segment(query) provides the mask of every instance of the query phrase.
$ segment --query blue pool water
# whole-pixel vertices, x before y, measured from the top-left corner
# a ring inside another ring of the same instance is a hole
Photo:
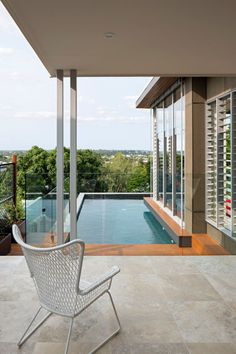
[[[158,221],[154,217],[144,204],[143,200],[131,199],[85,199],[77,221],[78,238],[83,239],[85,243],[100,244],[170,244],[174,242]]]

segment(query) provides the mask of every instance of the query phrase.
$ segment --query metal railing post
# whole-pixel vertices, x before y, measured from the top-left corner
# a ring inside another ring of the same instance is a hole
[[[12,178],[13,186],[12,191],[13,199],[13,203],[16,207],[17,197],[17,157],[14,153],[14,155],[12,155],[12,163],[13,169]]]

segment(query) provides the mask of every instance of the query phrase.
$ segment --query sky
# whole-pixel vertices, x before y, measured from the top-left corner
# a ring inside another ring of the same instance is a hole
[[[0,2],[0,132],[0,150],[25,150],[37,145],[46,149],[53,149],[56,145],[56,80],[49,77],[49,74],[14,22]],[[78,96],[78,148],[105,149],[132,149],[151,150],[150,111],[135,109],[135,102],[152,78],[145,78],[78,78],[77,82]],[[69,146],[69,80],[65,79],[65,132],[64,136],[65,146]]]

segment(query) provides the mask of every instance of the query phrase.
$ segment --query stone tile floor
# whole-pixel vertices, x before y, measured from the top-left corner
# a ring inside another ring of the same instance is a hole
[[[83,275],[87,279],[92,280],[115,264],[120,265],[121,273],[113,280],[112,291],[122,325],[122,332],[99,351],[99,353],[110,354],[132,353],[139,354],[153,353],[162,354],[231,354],[236,353],[236,256],[165,256],[113,257],[85,257]],[[19,256],[12,257],[0,257],[0,354],[58,354],[63,353],[68,329],[68,320],[54,315],[25,343],[20,351],[15,344],[38,306],[37,296],[23,257]],[[108,298],[104,296],[75,320],[70,349],[70,354],[88,353],[102,338],[113,330],[115,323],[112,310]]]

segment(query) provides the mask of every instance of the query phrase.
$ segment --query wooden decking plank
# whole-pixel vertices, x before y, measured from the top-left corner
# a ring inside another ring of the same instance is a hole
[[[134,244],[130,245],[126,244],[121,245],[103,244],[86,244],[85,255],[90,256],[142,256],[146,255],[153,256],[172,256],[203,255],[225,255],[229,254],[226,250],[215,242],[211,240],[206,243],[204,238],[198,235],[193,235],[194,239],[193,246],[190,248],[183,248],[179,247],[175,244],[159,245],[161,244]],[[16,244],[12,244],[10,255],[22,255],[21,247]]]

